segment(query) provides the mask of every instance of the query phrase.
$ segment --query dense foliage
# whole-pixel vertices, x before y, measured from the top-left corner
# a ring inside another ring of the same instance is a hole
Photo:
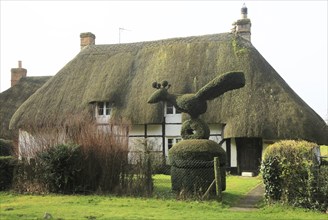
[[[215,157],[219,157],[220,163],[222,165],[226,163],[226,154],[223,148],[222,148],[215,142],[211,140],[197,139],[189,139],[191,140],[187,140],[181,141],[176,144],[170,149],[169,153],[169,157],[172,163],[175,159],[179,158],[180,160],[199,161],[213,161],[214,156]]]
[[[0,156],[0,190],[5,190],[11,187],[12,182],[13,178],[13,173],[15,165],[15,161],[16,162],[14,158],[10,156]]]
[[[79,184],[78,180],[81,173],[82,169],[81,163],[83,163],[83,156],[80,147],[76,145],[58,145],[47,150],[39,153],[37,157],[40,167],[41,177],[46,185],[49,186],[50,192],[63,193],[70,193],[78,190],[78,186]]]
[[[208,139],[210,135],[210,130],[207,124],[202,119],[196,118],[198,119],[191,119],[187,120],[182,124],[181,131],[181,136],[184,140],[189,139]]]
[[[220,169],[222,186],[222,190],[225,190],[226,186],[225,166],[226,160],[226,154],[219,144],[211,140],[197,139],[188,139],[177,143],[169,150],[169,155],[171,166],[172,190],[180,193],[183,191],[191,193],[204,193],[208,188],[214,179],[214,162],[213,164],[214,157],[218,157],[220,162]],[[213,186],[212,192],[214,195],[215,189]]]
[[[12,155],[13,151],[13,145],[12,141],[8,140],[0,139],[0,156],[8,156]]]
[[[304,141],[295,141],[290,140],[286,141],[281,141],[269,146],[264,153],[261,169],[265,186],[265,193],[266,197],[269,202],[275,201],[279,201],[293,205],[312,209],[316,209],[325,211],[328,206],[328,192],[327,187],[328,183],[327,174],[327,167],[320,167],[317,155],[316,154],[317,145],[316,144]]]

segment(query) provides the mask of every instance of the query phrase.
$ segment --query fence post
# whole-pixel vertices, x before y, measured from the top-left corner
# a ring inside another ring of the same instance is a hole
[[[217,199],[220,203],[222,200],[222,186],[221,179],[220,166],[220,162],[218,157],[215,157],[214,160],[214,171],[215,175],[216,189],[216,193]]]

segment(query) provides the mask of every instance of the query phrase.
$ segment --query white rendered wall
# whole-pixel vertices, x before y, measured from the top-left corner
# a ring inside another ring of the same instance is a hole
[[[165,136],[171,136],[175,137],[180,136],[181,126],[181,124],[167,124],[165,127]]]
[[[144,135],[144,125],[132,125],[129,131],[129,134],[130,136],[135,135]]]
[[[29,133],[26,131],[20,129],[19,131],[18,146],[19,155],[18,155],[21,160],[22,157],[30,159],[29,158],[34,158],[36,152],[37,152],[44,149],[61,144],[65,144],[66,142],[66,136],[64,132],[57,131],[55,132],[48,133],[44,132],[40,132],[33,135]]]
[[[160,135],[162,135],[162,125],[160,124],[156,124],[154,125],[152,124],[148,125],[147,126],[147,136]]]
[[[167,114],[166,113],[165,118],[167,124],[170,123],[181,123],[182,121],[182,114]]]
[[[231,138],[231,167],[237,167],[237,150],[236,143],[234,138]]]

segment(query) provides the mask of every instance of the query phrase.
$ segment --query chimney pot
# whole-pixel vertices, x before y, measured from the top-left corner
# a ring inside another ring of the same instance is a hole
[[[242,18],[233,23],[234,27],[232,29],[232,33],[236,34],[251,42],[251,22],[249,18],[247,18],[247,15],[248,11],[246,6],[244,2],[243,8],[242,6],[241,11],[241,16]]]
[[[244,2],[242,9],[241,7],[241,13],[242,19],[243,19],[247,18],[248,10]]]
[[[22,68],[22,61],[18,61],[18,68]]]

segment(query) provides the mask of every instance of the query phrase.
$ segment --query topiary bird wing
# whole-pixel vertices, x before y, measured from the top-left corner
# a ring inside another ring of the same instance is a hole
[[[244,73],[242,72],[229,72],[215,78],[203,87],[196,93],[196,97],[200,99],[201,100],[211,100],[223,94],[228,91],[240,88],[244,86],[245,84],[245,80]]]

